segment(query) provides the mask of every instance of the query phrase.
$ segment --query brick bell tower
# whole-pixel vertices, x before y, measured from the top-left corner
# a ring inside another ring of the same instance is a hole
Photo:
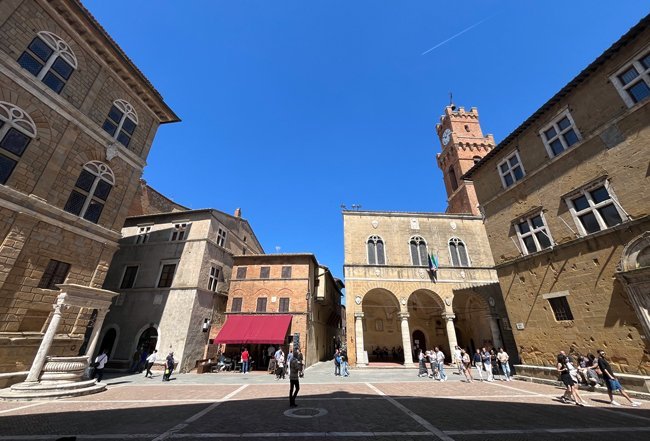
[[[457,109],[453,104],[446,107],[445,111],[436,127],[436,131],[441,143],[441,153],[437,153],[437,163],[443,173],[447,196],[448,206],[446,212],[452,214],[467,214],[480,215],[478,208],[478,202],[472,181],[467,181],[460,179],[477,162],[495,147],[493,135],[483,135],[480,125],[478,112],[476,108],[471,108],[468,113],[463,107]]]

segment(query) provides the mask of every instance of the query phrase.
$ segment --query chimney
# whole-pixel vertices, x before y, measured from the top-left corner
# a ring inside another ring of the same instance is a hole
[[[235,217],[240,218],[241,218],[241,208],[236,208],[234,214]]]

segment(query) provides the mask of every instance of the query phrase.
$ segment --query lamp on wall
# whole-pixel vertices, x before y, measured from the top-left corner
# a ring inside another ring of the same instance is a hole
[[[209,319],[205,318],[202,327],[202,331],[204,332],[208,332],[209,329],[211,324]]]

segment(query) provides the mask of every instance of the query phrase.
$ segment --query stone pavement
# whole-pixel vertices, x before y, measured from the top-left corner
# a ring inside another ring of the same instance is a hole
[[[55,401],[0,402],[0,440],[54,440],[64,436],[75,436],[79,440],[225,440],[240,438],[256,441],[275,439],[310,440],[333,438],[337,440],[456,440],[460,441],[509,440],[574,440],[602,438],[609,440],[650,440],[650,403],[645,401],[640,408],[610,406],[605,394],[581,392],[592,407],[584,408],[559,402],[563,389],[553,386],[524,382],[465,383],[448,369],[450,380],[444,383],[417,377],[417,369],[354,369],[348,378],[334,377],[332,363],[320,363],[306,370],[295,409],[288,406],[288,380],[275,380],[274,376],[263,373],[180,374],[170,383],[162,383],[160,374],[153,379],[145,379],[143,375],[107,376],[108,391],[99,394]]]

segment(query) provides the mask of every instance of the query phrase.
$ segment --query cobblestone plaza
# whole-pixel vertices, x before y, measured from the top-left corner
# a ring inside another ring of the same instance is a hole
[[[606,393],[582,391],[582,395],[592,407],[584,408],[559,402],[561,387],[520,381],[505,382],[499,381],[466,383],[448,368],[449,382],[440,382],[418,377],[416,369],[355,369],[348,378],[334,377],[332,363],[320,363],[306,370],[297,400],[298,408],[288,406],[288,380],[277,381],[274,376],[258,372],[248,375],[236,373],[204,374],[181,374],[170,383],[161,383],[159,372],[150,380],[141,375],[107,376],[108,391],[88,396],[54,401],[0,402],[0,440],[54,440],[64,436],[75,436],[79,440],[136,440],[199,439],[222,440],[236,438],[255,440],[281,439],[308,440],[331,438],[339,440],[419,440],[426,439],[478,441],[508,439],[536,440],[589,439],[605,437],[609,440],[646,440],[650,434],[650,412],[645,400],[640,408],[610,406]]]

